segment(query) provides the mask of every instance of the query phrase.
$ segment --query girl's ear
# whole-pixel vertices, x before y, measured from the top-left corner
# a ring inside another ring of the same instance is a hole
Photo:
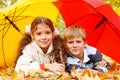
[[[33,42],[34,39],[34,36],[31,34],[30,34]]]
[[[52,32],[52,36],[54,39],[55,35],[55,34],[56,33]]]

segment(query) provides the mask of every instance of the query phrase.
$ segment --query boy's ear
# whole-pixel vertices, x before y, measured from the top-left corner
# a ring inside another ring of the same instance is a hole
[[[83,47],[86,47],[88,45],[86,41],[85,42],[85,46]]]

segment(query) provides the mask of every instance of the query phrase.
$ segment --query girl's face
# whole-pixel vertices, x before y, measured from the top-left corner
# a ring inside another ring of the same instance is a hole
[[[83,37],[75,37],[71,39],[68,39],[66,42],[66,44],[67,48],[70,53],[76,57],[78,57],[78,58],[82,56],[84,52],[85,43],[83,39],[81,38]]]
[[[38,24],[37,26],[36,24],[37,30],[34,32],[33,37],[33,38],[39,46],[40,47],[43,49],[47,49],[51,43],[52,42],[53,34],[51,30],[48,25],[44,24]]]

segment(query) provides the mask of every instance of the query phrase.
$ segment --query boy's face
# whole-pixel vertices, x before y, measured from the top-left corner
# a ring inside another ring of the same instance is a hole
[[[71,39],[68,39],[66,42],[66,46],[69,52],[76,57],[82,57],[83,55],[85,45],[85,41],[81,38],[83,37],[75,37]]]

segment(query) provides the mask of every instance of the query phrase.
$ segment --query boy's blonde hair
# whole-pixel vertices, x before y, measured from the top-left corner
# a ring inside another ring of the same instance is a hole
[[[85,31],[82,27],[78,26],[70,26],[63,31],[63,36],[62,36],[64,41],[71,39],[75,37],[82,37],[83,40],[86,41],[86,35]]]

